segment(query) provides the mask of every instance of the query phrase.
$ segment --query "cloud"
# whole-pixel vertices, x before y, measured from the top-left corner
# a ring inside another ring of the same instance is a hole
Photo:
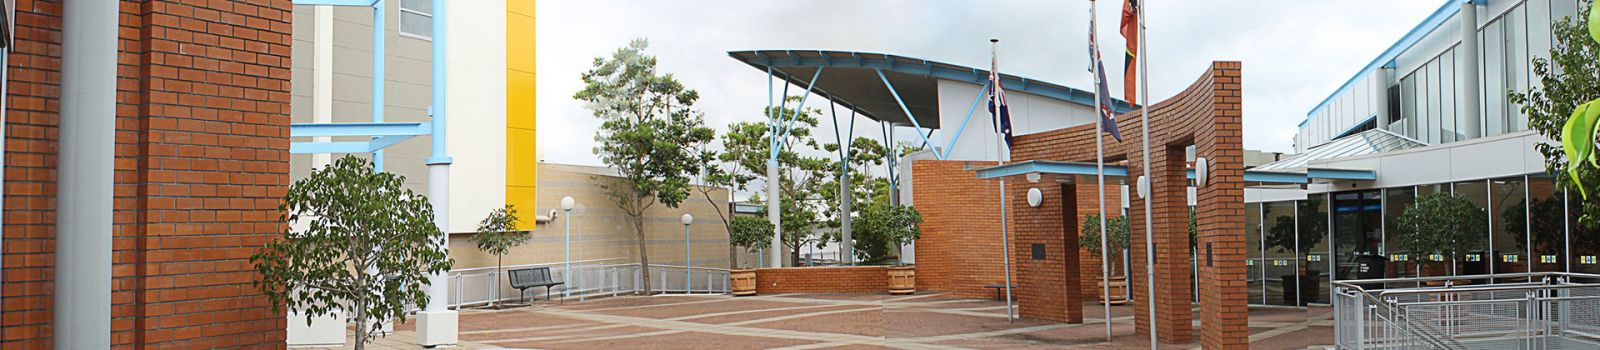
[[[698,106],[705,112],[708,124],[721,129],[731,122],[759,120],[767,99],[765,75],[726,56],[726,51],[758,49],[814,49],[880,52],[980,67],[989,65],[989,38],[1001,38],[1001,71],[1083,89],[1089,86],[1087,47],[1088,1],[824,0],[800,1],[678,0],[588,0],[538,2],[538,131],[545,161],[599,165],[591,150],[597,121],[572,96],[581,86],[578,75],[590,67],[595,56],[604,56],[636,37],[649,37],[661,71],[670,72],[703,96]],[[1361,1],[1317,2],[1272,0],[1206,1],[1165,0],[1148,3],[1148,52],[1152,100],[1181,92],[1213,60],[1243,61],[1245,148],[1279,151],[1291,151],[1293,130],[1313,106],[1442,3],[1435,1]],[[1105,56],[1113,58],[1124,42],[1116,30],[1122,1],[1100,1],[1098,28]],[[1108,70],[1120,71],[1120,58],[1106,60]],[[833,142],[832,132],[818,132],[823,142]],[[1120,91],[1120,79],[1112,77],[1112,91]],[[916,138],[907,130],[900,139]],[[820,128],[832,129],[826,120]]]

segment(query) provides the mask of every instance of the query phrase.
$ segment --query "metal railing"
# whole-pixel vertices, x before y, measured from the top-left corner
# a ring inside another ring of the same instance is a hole
[[[578,302],[590,297],[630,294],[642,291],[642,276],[638,263],[620,259],[572,261],[571,281],[568,286],[558,287],[551,291],[551,297],[575,298]],[[550,267],[552,279],[565,282],[568,272],[562,262],[502,266],[499,271],[494,267],[488,267],[452,270],[448,274],[451,292],[450,307],[484,305],[497,301],[514,301],[520,299],[517,290],[511,287],[500,271],[508,271],[521,268]],[[695,293],[720,294],[729,292],[729,274],[728,269],[693,267],[686,271],[684,266],[651,264],[652,290],[658,293]],[[528,298],[543,297],[542,289],[535,288],[528,291]]]
[[[1335,344],[1340,349],[1600,349],[1600,275],[1565,273],[1521,273],[1510,274],[1334,281],[1333,301],[1335,324]]]

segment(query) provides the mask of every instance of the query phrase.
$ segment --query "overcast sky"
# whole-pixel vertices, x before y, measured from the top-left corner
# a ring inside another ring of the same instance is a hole
[[[876,52],[988,68],[990,38],[1001,38],[1001,72],[1088,90],[1091,84],[1086,47],[1090,0],[786,0],[585,0],[538,2],[538,138],[541,160],[560,163],[601,165],[591,151],[598,121],[571,96],[582,86],[579,76],[597,56],[607,56],[633,38],[648,38],[661,71],[670,73],[702,95],[697,107],[705,113],[707,123],[721,131],[731,122],[761,120],[760,111],[767,105],[766,74],[726,56],[729,50],[800,49]],[[1160,101],[1184,89],[1213,60],[1243,61],[1245,148],[1289,152],[1296,129],[1309,110],[1446,0],[1285,1],[1281,0],[1151,0],[1146,6],[1151,101]],[[1112,92],[1120,94],[1121,56],[1115,51],[1125,43],[1116,30],[1122,0],[1101,0],[1099,12],[1099,32]],[[821,141],[832,142],[832,132],[819,132]],[[916,138],[906,129],[901,139]],[[827,107],[813,99],[809,106]],[[818,127],[831,131],[827,121]]]

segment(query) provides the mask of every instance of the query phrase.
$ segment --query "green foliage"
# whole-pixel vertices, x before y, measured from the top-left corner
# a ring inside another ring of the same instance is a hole
[[[425,290],[429,274],[448,271],[453,263],[439,243],[444,236],[434,224],[434,211],[426,198],[403,187],[404,177],[389,173],[374,172],[369,161],[352,156],[346,156],[292,184],[279,207],[287,224],[282,237],[266,245],[250,259],[262,278],[254,284],[267,296],[275,308],[283,306],[304,314],[308,320],[338,310],[353,311],[356,324],[355,347],[359,349],[376,336],[372,330],[388,320],[404,320],[407,305],[427,306],[428,300]]]
[[[519,219],[515,205],[507,204],[502,208],[493,210],[480,222],[476,232],[470,239],[481,251],[497,256],[496,272],[500,272],[504,255],[508,254],[512,248],[526,244],[532,237],[525,231],[518,231],[516,225]]]
[[[1397,251],[1409,251],[1416,255],[1439,254],[1450,260],[1459,258],[1472,251],[1484,249],[1482,243],[1486,236],[1488,229],[1486,212],[1467,199],[1450,194],[1439,192],[1420,197],[1412,207],[1406,209],[1399,219],[1395,228],[1396,234],[1389,237],[1389,243],[1394,244]],[[1431,263],[1430,259],[1418,259],[1422,264]]]
[[[633,220],[640,261],[644,294],[651,294],[650,273],[643,216],[648,208],[658,203],[674,208],[688,197],[692,186],[691,179],[701,171],[705,155],[685,146],[704,143],[715,138],[715,131],[704,126],[702,113],[692,107],[699,97],[697,91],[684,87],[673,75],[657,72],[655,58],[645,53],[648,43],[646,39],[636,39],[613,53],[611,58],[596,57],[591,69],[580,76],[586,86],[573,97],[584,102],[601,124],[595,137],[596,145],[593,151],[606,165],[616,170],[623,182],[601,184],[620,209]]]
[[[774,106],[763,111],[767,121],[732,123],[722,138],[723,152],[717,156],[725,167],[722,171],[729,184],[739,190],[746,190],[750,183],[758,179],[764,180],[773,147],[771,125],[786,125],[793,121],[788,134],[779,140],[782,144],[777,153],[780,201],[779,205],[783,244],[791,248],[791,257],[799,262],[800,247],[810,244],[825,244],[829,236],[815,234],[815,229],[827,227],[823,217],[824,190],[830,187],[828,181],[836,172],[834,163],[827,158],[814,155],[823,153],[811,130],[818,125],[817,115],[822,111],[812,108],[798,110],[791,108]],[[786,98],[786,105],[797,104],[801,97],[791,96]],[[761,216],[766,216],[764,205]],[[830,186],[837,189],[837,182]],[[760,200],[752,197],[752,203]]]
[[[1532,71],[1540,80],[1542,87],[1535,86],[1526,92],[1509,92],[1510,102],[1520,105],[1520,110],[1529,116],[1529,128],[1558,143],[1539,143],[1535,146],[1543,156],[1547,172],[1557,175],[1557,180],[1563,187],[1576,190],[1585,197],[1600,187],[1600,170],[1593,166],[1582,166],[1584,160],[1595,161],[1594,136],[1596,123],[1600,121],[1600,103],[1595,103],[1600,97],[1600,43],[1594,35],[1600,22],[1592,19],[1597,15],[1592,2],[1584,1],[1588,6],[1579,5],[1579,16],[1552,23],[1552,34],[1556,41],[1549,58],[1534,58]],[[1600,201],[1584,200],[1578,222],[1588,228],[1600,227]]]
[[[1110,234],[1107,238],[1106,244],[1112,252],[1119,252],[1127,248],[1130,243],[1130,222],[1126,216],[1114,216],[1106,222],[1106,227]],[[1078,243],[1080,247],[1084,248],[1097,255],[1101,253],[1100,217],[1097,213],[1086,216],[1081,228]]]
[[[763,249],[768,248],[773,231],[773,225],[766,220],[760,218],[747,216],[737,216],[732,218],[729,226],[730,236],[730,244],[750,250]]]
[[[911,243],[920,237],[920,225],[922,218],[919,212],[912,206],[879,204],[867,205],[861,212],[860,218],[854,221],[853,232],[855,255],[862,260],[869,261],[881,259],[891,255],[893,247]]]

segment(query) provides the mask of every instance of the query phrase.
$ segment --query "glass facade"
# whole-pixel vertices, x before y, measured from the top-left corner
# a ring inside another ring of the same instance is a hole
[[[1252,304],[1279,305],[1326,304],[1329,300],[1329,280],[1538,272],[1600,273],[1600,226],[1589,228],[1579,223],[1581,198],[1560,188],[1551,176],[1543,174],[1413,186],[1307,195],[1306,200],[1246,203],[1246,246],[1249,299]],[[1435,193],[1449,193],[1464,198],[1489,215],[1482,223],[1486,228],[1480,249],[1470,252],[1451,265],[1447,258],[1393,249],[1385,244],[1396,229],[1398,218],[1421,197]],[[1420,259],[1439,259],[1442,264],[1419,264]]]

